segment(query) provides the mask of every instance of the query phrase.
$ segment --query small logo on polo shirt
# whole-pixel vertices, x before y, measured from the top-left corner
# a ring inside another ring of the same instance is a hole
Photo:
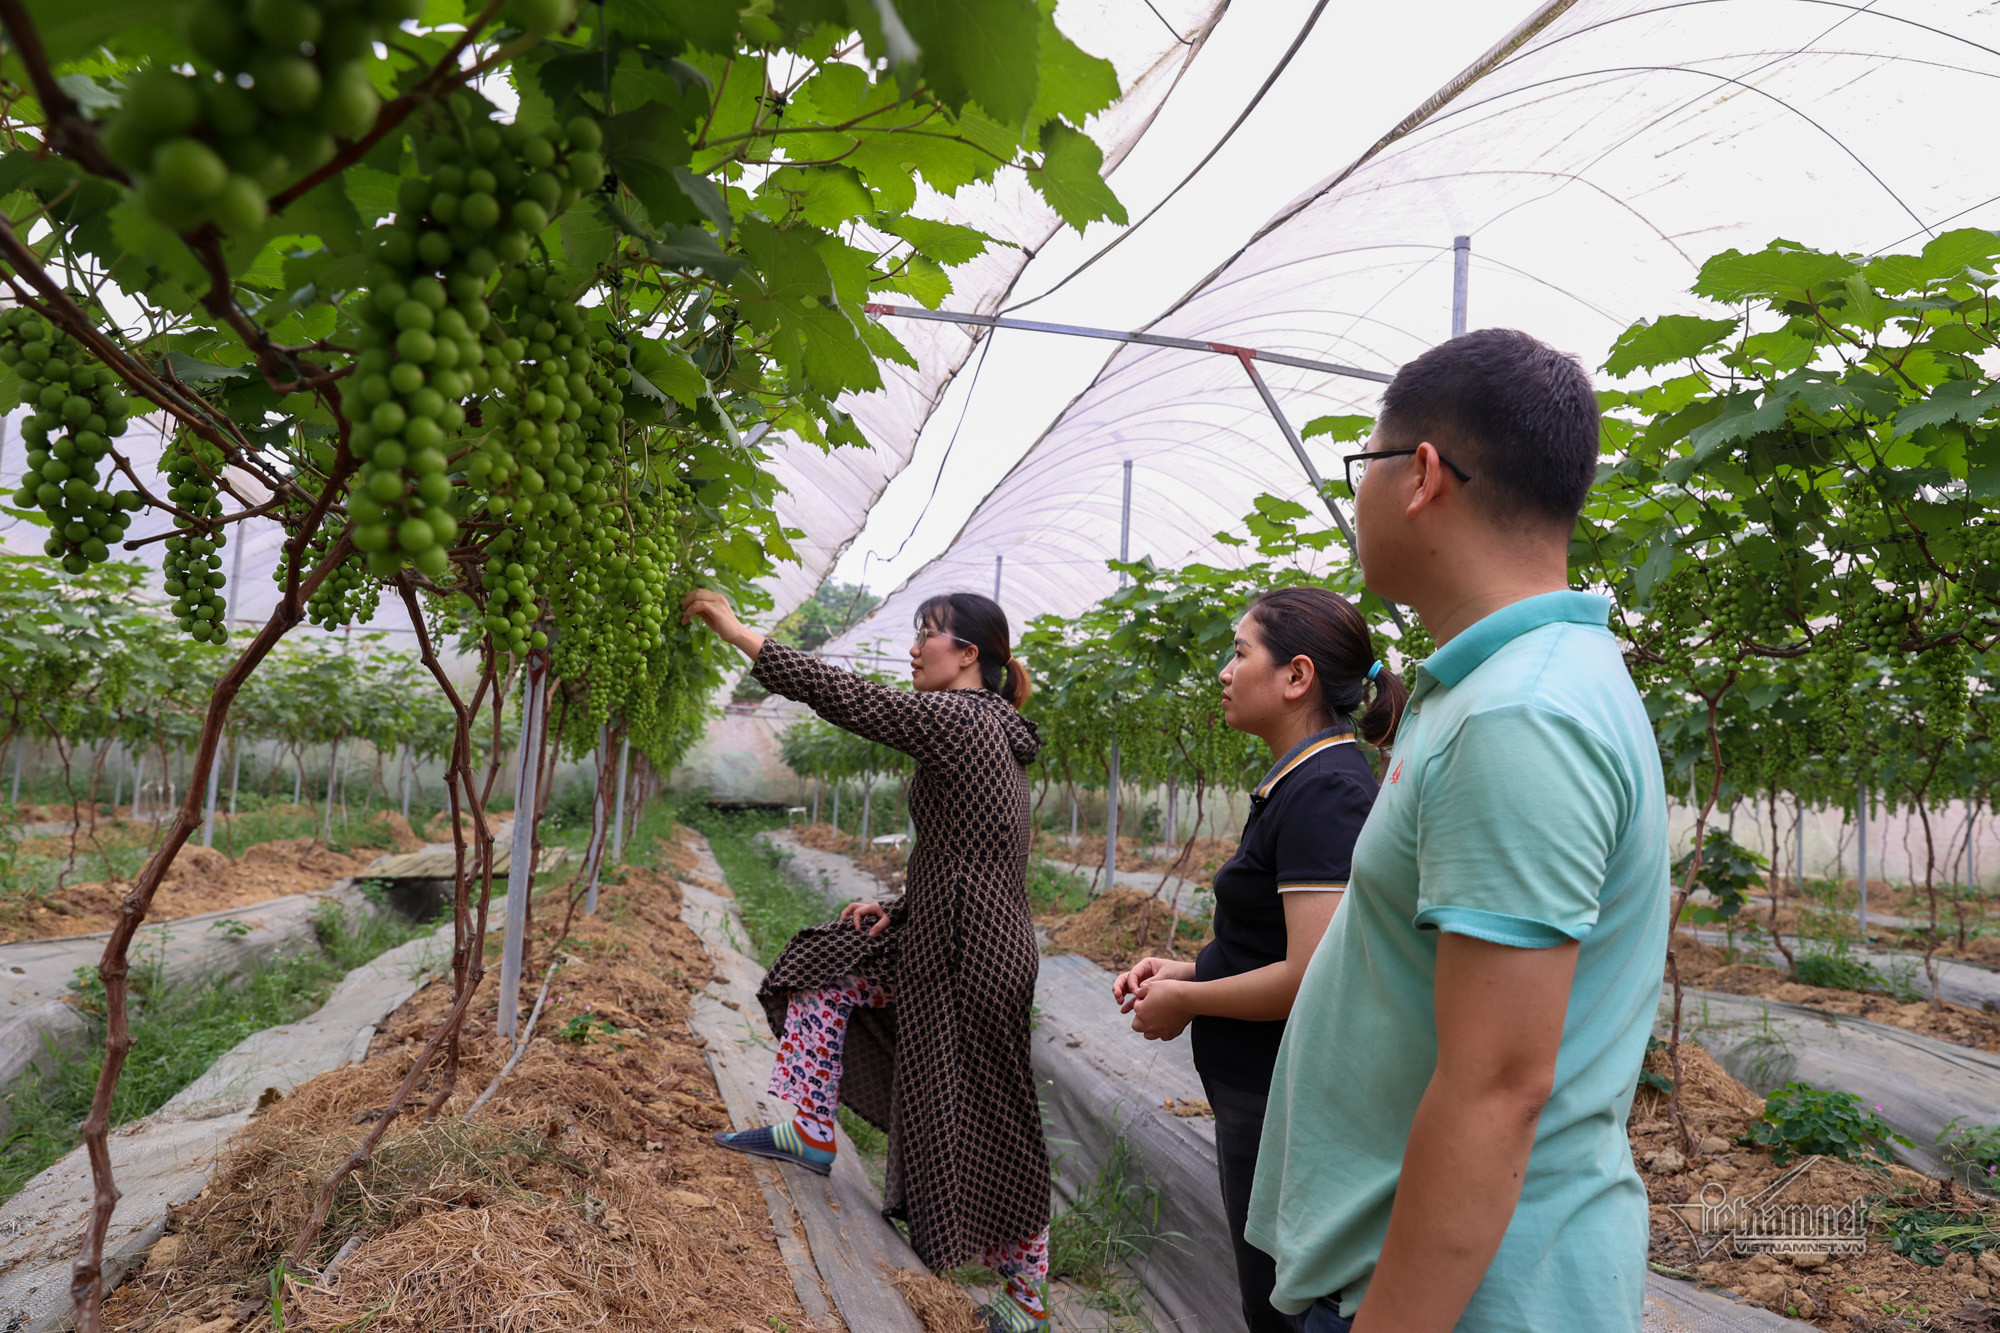
[[[1402,764],[1400,761],[1394,769],[1389,780],[1391,785],[1399,783],[1402,770]]]

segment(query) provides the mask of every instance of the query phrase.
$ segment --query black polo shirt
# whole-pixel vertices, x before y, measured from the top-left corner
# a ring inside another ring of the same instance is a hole
[[[1250,812],[1236,853],[1218,870],[1214,884],[1214,940],[1204,948],[1196,963],[1196,980],[1207,981],[1243,974],[1283,960],[1288,952],[1282,893],[1346,889],[1353,847],[1377,792],[1377,782],[1350,729],[1326,729],[1306,738],[1279,760],[1252,794]],[[1241,1020],[1202,1015],[1192,1020],[1192,1054],[1198,1071],[1209,1082],[1266,1093],[1286,1022]]]

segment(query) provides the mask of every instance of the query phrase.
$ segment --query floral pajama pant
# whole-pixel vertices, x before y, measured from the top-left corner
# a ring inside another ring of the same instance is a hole
[[[839,1096],[845,1039],[853,1010],[885,1007],[893,1003],[892,993],[878,984],[853,975],[837,985],[791,993],[768,1092],[776,1098],[799,1107],[800,1116],[830,1140]],[[1007,1245],[981,1247],[980,1263],[1007,1279],[1007,1293],[1039,1317],[1043,1311],[1041,1294],[1048,1272],[1048,1230]]]

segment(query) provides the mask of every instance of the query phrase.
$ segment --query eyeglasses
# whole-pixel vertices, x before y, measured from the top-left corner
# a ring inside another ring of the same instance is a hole
[[[931,637],[944,637],[963,646],[976,646],[967,640],[940,630],[935,629],[927,625],[922,625],[917,628],[913,647],[920,652]]]
[[[1358,494],[1358,487],[1365,476],[1368,463],[1374,460],[1415,455],[1419,447],[1366,451],[1344,455],[1342,459],[1346,480],[1351,494]],[[1473,479],[1466,471],[1438,452],[1437,457],[1458,479],[1463,485]],[[1356,463],[1361,464],[1358,476],[1356,469]]]

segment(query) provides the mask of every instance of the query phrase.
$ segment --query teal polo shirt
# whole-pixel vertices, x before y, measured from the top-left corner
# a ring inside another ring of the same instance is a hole
[[[1541,1115],[1519,1202],[1500,1247],[1457,1328],[1473,1332],[1639,1331],[1648,1240],[1647,1196],[1631,1160],[1625,1127],[1661,987],[1670,889],[1662,766],[1645,710],[1607,625],[1608,601],[1568,590],[1523,599],[1478,621],[1421,664],[1379,794],[1355,847],[1348,893],[1305,973],[1277,1056],[1246,1235],[1278,1260],[1273,1305],[1293,1314],[1338,1291],[1345,1315],[1357,1311],[1383,1245],[1412,1117],[1435,1069],[1437,1042],[1433,997],[1439,931],[1525,948],[1581,943],[1550,1099]]]

